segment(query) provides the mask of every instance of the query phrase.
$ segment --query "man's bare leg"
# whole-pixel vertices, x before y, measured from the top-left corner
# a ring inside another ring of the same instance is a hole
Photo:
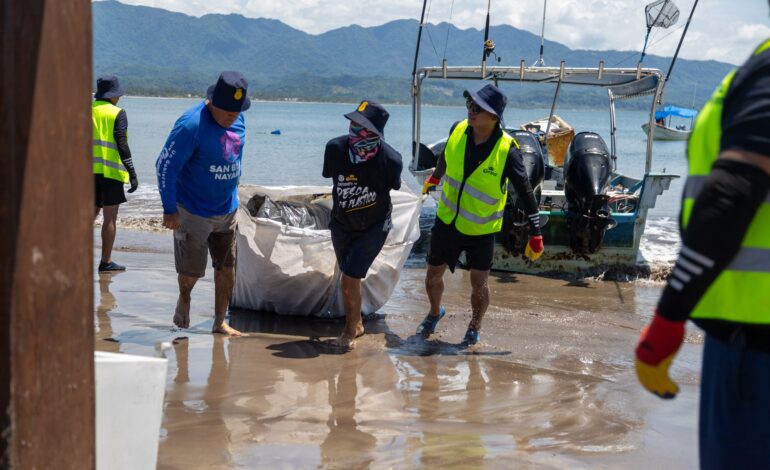
[[[342,274],[341,285],[346,324],[340,337],[335,340],[334,344],[339,347],[348,350],[355,348],[355,338],[364,335],[364,329],[361,317],[361,294],[360,290],[361,280]]]
[[[425,281],[426,290],[430,303],[430,310],[429,314],[432,316],[438,316],[444,289],[443,276],[448,265],[444,264],[437,266],[433,266],[428,264]]]
[[[173,323],[180,328],[188,328],[190,321],[191,291],[199,278],[178,274],[179,295],[173,320]]]
[[[116,236],[116,222],[118,213],[119,205],[103,206],[103,222],[101,231],[102,245],[101,262],[106,264],[111,262],[111,254]]]
[[[468,327],[480,331],[482,320],[487,310],[489,303],[489,293],[488,282],[489,270],[485,271],[470,269],[470,275],[472,291],[471,297],[472,317]]]
[[[214,273],[215,289],[215,320],[212,329],[212,333],[224,334],[230,336],[241,336],[242,333],[228,325],[225,320],[225,316],[228,308],[234,284],[235,268],[226,266],[220,269],[215,269]]]

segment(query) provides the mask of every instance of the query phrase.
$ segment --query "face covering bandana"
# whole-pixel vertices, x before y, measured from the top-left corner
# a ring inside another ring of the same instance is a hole
[[[357,163],[371,159],[376,155],[380,147],[380,137],[373,132],[357,124],[351,122],[349,133],[349,155],[353,163]]]

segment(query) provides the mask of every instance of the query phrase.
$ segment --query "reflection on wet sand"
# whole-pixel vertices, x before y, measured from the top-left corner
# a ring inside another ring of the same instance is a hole
[[[166,298],[124,296],[114,286],[140,282],[145,274],[129,271],[105,285],[97,312],[101,337],[108,334],[127,339],[121,346],[132,352],[150,351],[155,340],[172,341],[158,464],[159,469],[282,468],[646,468],[667,462],[674,468],[693,467],[695,454],[678,451],[680,444],[657,436],[694,434],[694,420],[682,407],[654,414],[660,407],[647,406],[649,398],[636,384],[628,357],[643,320],[636,310],[647,310],[652,296],[632,285],[588,282],[581,284],[516,275],[491,278],[492,302],[478,346],[468,350],[459,343],[470,315],[466,273],[457,273],[445,279],[447,314],[435,336],[426,341],[412,333],[427,306],[421,270],[406,270],[383,315],[365,322],[366,332],[355,351],[342,355],[325,342],[342,330],[343,323],[233,311],[228,321],[248,336],[232,339],[210,335],[204,327],[182,332],[169,328]],[[683,399],[697,385],[697,348],[686,344],[675,372],[684,386]],[[144,306],[140,316],[117,315],[106,288],[112,286],[122,309]],[[175,291],[173,272],[158,278],[152,289]],[[202,283],[200,296],[210,295],[211,283]],[[697,401],[692,399],[686,411],[694,416]]]
[[[120,344],[113,336],[113,330],[109,313],[117,307],[117,302],[115,297],[110,291],[109,287],[113,280],[113,276],[117,276],[121,273],[113,274],[103,274],[98,274],[99,279],[98,282],[99,287],[98,292],[99,297],[96,309],[95,328],[96,326],[95,339],[98,345],[97,349],[108,352],[120,352]]]

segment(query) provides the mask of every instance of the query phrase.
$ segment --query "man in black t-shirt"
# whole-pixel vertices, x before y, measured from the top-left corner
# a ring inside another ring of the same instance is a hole
[[[682,246],[677,262],[664,290],[651,323],[643,330],[636,349],[636,373],[643,387],[663,398],[672,398],[680,391],[667,372],[684,338],[686,320],[690,318],[705,331],[701,380],[699,438],[701,468],[767,468],[770,463],[770,41],[765,41],[743,66],[728,75],[700,112],[688,144],[689,173],[683,196],[682,215]]]
[[[342,291],[346,322],[343,333],[336,341],[338,346],[346,350],[353,349],[355,339],[365,333],[361,317],[361,282],[376,257],[382,249],[391,227],[391,209],[390,190],[398,190],[401,186],[402,156],[384,141],[384,128],[389,116],[388,112],[379,104],[364,99],[355,110],[344,116],[350,120],[349,133],[332,139],[327,143],[324,156],[323,176],[333,180],[333,209],[329,227],[335,252],[342,275]]]

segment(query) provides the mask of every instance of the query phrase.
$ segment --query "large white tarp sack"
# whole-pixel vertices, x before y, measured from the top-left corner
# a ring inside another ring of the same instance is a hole
[[[340,283],[341,273],[338,268],[329,229],[302,228],[259,215],[255,210],[265,196],[274,201],[289,201],[322,207],[330,212],[332,188],[323,186],[276,186],[268,187],[241,185],[239,189],[240,204],[236,216],[238,226],[236,234],[237,248],[236,279],[230,306],[287,315],[327,317],[344,317]],[[421,199],[407,189],[391,192],[393,226],[380,253],[375,260],[361,286],[363,315],[374,313],[386,303],[395,288],[401,270],[420,234],[419,223]]]

